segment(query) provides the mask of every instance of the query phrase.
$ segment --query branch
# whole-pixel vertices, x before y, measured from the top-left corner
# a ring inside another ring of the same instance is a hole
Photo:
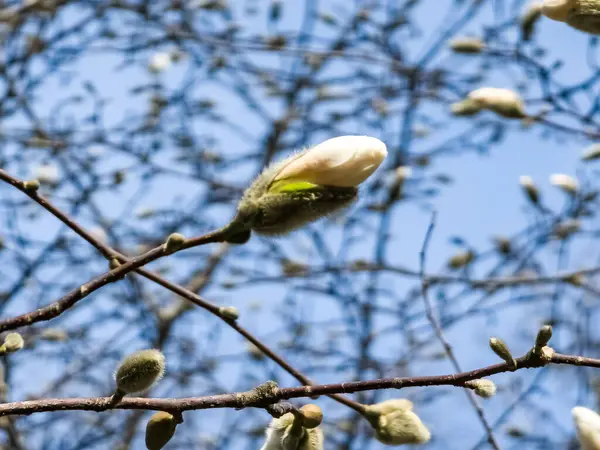
[[[114,409],[156,410],[179,413],[184,411],[223,408],[241,409],[250,407],[265,408],[282,400],[301,398],[384,389],[399,389],[411,387],[438,386],[450,386],[463,387],[467,381],[478,379],[505,372],[511,372],[522,369],[542,367],[551,364],[560,364],[600,368],[600,359],[554,353],[549,347],[544,347],[547,351],[539,355],[532,352],[516,359],[517,364],[516,368],[505,362],[461,373],[433,376],[390,378],[288,388],[277,388],[274,382],[269,383],[273,387],[268,395],[255,395],[256,390],[245,392],[198,397],[153,399],[147,398],[124,398]],[[110,397],[95,397],[91,398],[49,399],[7,403],[0,404],[0,416],[17,415],[28,415],[42,412],[75,410],[98,411],[105,411]]]

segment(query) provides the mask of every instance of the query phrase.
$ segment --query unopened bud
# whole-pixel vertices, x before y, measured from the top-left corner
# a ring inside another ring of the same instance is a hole
[[[479,104],[480,108],[490,110],[501,116],[508,118],[523,118],[527,116],[523,101],[518,93],[508,89],[503,88],[485,87],[474,90],[467,95],[469,99]]]
[[[591,161],[596,160],[600,158],[600,143],[595,143],[590,146],[584,150],[580,158],[584,161]]]
[[[0,348],[4,349],[5,352],[10,353],[15,352],[23,348],[24,344],[24,341],[22,337],[19,333],[14,332],[6,335],[3,345]]]
[[[220,307],[219,310],[219,314],[226,319],[233,321],[237,320],[239,317],[239,311],[236,307],[232,306],[228,306],[226,307]]]
[[[565,239],[578,232],[581,228],[581,222],[576,219],[568,219],[560,223],[555,226],[553,231],[555,236],[559,239]]]
[[[120,261],[116,258],[112,258],[109,262],[109,269],[112,270],[116,269],[117,268],[121,265]]]
[[[537,205],[539,202],[539,192],[535,184],[533,179],[529,176],[524,175],[519,178],[519,182],[531,203]]]
[[[464,37],[460,38],[455,38],[450,41],[450,47],[455,53],[470,54],[474,54],[479,53],[485,49],[486,45],[481,39],[473,37]]]
[[[594,411],[585,407],[577,406],[572,409],[572,413],[576,428],[577,437],[582,450],[595,450],[599,448],[600,442],[600,415]]]
[[[127,394],[132,393],[140,392],[150,388],[154,383],[161,379],[164,374],[165,366],[165,357],[159,350],[149,349],[135,352],[124,359],[119,366],[115,374],[115,378],[118,390]]]
[[[303,418],[302,422],[302,426],[309,429],[318,427],[321,423],[323,418],[322,410],[318,405],[312,404],[307,404],[300,408]]]
[[[448,262],[448,267],[455,270],[462,268],[468,265],[475,259],[475,254],[472,250],[468,250],[457,254],[450,258]]]
[[[32,192],[39,190],[40,186],[40,182],[37,180],[32,180],[24,182],[23,186],[25,190]]]
[[[483,398],[490,398],[494,396],[496,392],[496,386],[494,382],[488,379],[478,379],[465,382],[464,386],[467,388],[472,389],[475,394]]]
[[[586,280],[584,275],[580,273],[573,273],[564,278],[564,281],[574,286],[578,287],[582,286],[585,282],[585,280]]]
[[[169,413],[160,411],[154,414],[147,423],[145,439],[146,446],[148,450],[160,450],[165,446],[175,433],[177,422],[173,416]]]
[[[545,325],[540,328],[537,334],[535,342],[535,348],[540,349],[548,344],[552,336],[552,327],[549,325]]]
[[[182,234],[178,233],[172,233],[167,239],[165,246],[166,251],[169,252],[174,252],[180,249],[185,242],[186,240],[184,236]]]
[[[401,399],[393,399],[376,404],[366,406],[365,416],[375,430],[375,438],[384,444],[391,445],[416,444],[422,444],[428,442],[431,436],[429,431],[419,418],[412,410],[413,405],[409,400]]]
[[[489,341],[490,348],[502,359],[510,365],[513,369],[517,369],[517,364],[510,351],[507,345],[500,339],[495,337],[491,337]]]
[[[562,190],[566,193],[573,196],[577,194],[579,185],[577,180],[574,178],[565,174],[552,174],[550,177],[550,183],[555,186]]]

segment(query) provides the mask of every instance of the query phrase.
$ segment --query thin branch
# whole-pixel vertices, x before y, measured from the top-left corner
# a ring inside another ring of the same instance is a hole
[[[161,399],[141,398],[125,398],[113,408],[118,409],[158,410],[176,412],[205,409],[226,408],[242,409],[250,407],[265,408],[282,400],[347,393],[384,389],[399,389],[411,387],[438,386],[449,386],[464,387],[465,382],[501,373],[530,368],[542,367],[549,364],[560,364],[600,368],[600,359],[555,353],[545,358],[530,352],[524,356],[517,358],[517,369],[505,362],[461,373],[434,376],[390,378],[288,388],[273,388],[269,395],[257,396],[251,394],[255,391],[186,398],[165,398]],[[90,398],[44,399],[0,404],[0,416],[15,415],[28,415],[41,412],[74,410],[105,411],[110,397],[96,397]]]
[[[455,370],[459,372],[462,370],[458,360],[455,355],[452,347],[446,337],[439,322],[435,316],[429,296],[429,286],[425,278],[426,257],[429,244],[436,222],[437,213],[433,211],[431,220],[426,233],[420,254],[420,273],[421,279],[422,295],[425,307],[426,315],[438,339],[442,345]],[[500,450],[500,447],[494,435],[493,430],[485,415],[483,410],[472,391],[466,389],[465,393],[478,416],[488,436],[488,440],[491,446],[496,450]]]

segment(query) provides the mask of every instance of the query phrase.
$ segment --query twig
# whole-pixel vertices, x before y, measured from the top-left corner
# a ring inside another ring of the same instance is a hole
[[[426,233],[420,254],[420,272],[422,292],[426,315],[434,331],[437,338],[442,345],[455,370],[459,372],[462,370],[451,346],[445,335],[439,322],[435,316],[429,296],[428,284],[425,278],[425,271],[427,250],[436,222],[437,213],[433,211],[431,220]],[[500,447],[494,435],[493,430],[486,417],[484,412],[476,398],[474,393],[469,390],[464,391],[476,412],[488,436],[488,440],[491,446],[496,450],[500,450]]]
[[[319,395],[327,395],[383,389],[399,389],[411,387],[438,386],[452,386],[463,387],[465,382],[507,372],[528,368],[542,367],[549,364],[562,364],[600,368],[600,359],[553,353],[547,360],[531,352],[517,359],[517,368],[515,369],[508,363],[500,363],[466,372],[446,375],[378,379],[362,381],[354,381],[332,384],[273,389],[266,401],[264,397],[258,398],[248,393],[234,393],[199,397],[154,399],[148,398],[124,398],[114,409],[128,409],[157,410],[179,412],[193,410],[224,408],[233,408],[238,409],[250,407],[265,408],[282,400],[311,397]],[[95,397],[91,398],[48,399],[6,403],[0,404],[0,416],[15,415],[28,415],[41,412],[75,410],[105,411],[109,397]]]

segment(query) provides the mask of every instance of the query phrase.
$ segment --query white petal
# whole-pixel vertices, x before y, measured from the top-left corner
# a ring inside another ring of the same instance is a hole
[[[343,187],[356,186],[361,183],[373,173],[381,163],[387,154],[387,150],[385,144],[377,138],[366,136],[342,136],[330,139],[306,151],[294,159],[279,172],[273,181],[282,180],[307,181],[316,184]]]
[[[577,431],[577,434],[582,450],[600,450],[600,416],[595,412],[587,408],[578,406],[572,409],[572,413],[575,423]]]

